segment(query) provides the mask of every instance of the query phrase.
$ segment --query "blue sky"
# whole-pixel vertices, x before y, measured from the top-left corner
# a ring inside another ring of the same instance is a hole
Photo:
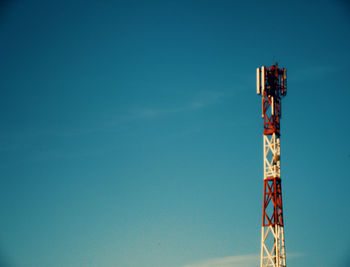
[[[345,1],[95,1],[31,1],[17,0],[0,3],[0,174],[0,265],[18,267],[61,267],[75,266],[137,267],[256,267],[259,261],[263,184],[261,99],[255,94],[255,69],[262,65],[269,66],[277,62],[288,70],[288,96],[283,99],[281,149],[282,181],[287,259],[288,266],[349,267],[350,243],[350,198],[349,83],[350,5]]]

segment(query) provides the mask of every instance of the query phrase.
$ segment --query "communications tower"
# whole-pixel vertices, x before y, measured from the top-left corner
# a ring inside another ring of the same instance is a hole
[[[257,69],[257,94],[262,96],[262,116],[264,124],[263,131],[263,151],[264,183],[262,221],[261,244],[261,256],[260,267],[286,267],[286,257],[284,237],[284,223],[283,218],[282,195],[280,164],[280,130],[281,108],[281,97],[286,95],[287,84],[286,73],[286,69],[282,68],[278,68],[277,62],[275,65],[268,67],[263,66]]]

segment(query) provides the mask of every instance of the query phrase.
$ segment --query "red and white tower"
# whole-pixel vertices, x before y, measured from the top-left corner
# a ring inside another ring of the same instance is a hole
[[[284,223],[283,218],[282,193],[280,163],[280,130],[281,108],[281,97],[286,95],[287,84],[286,81],[286,69],[282,68],[278,68],[278,63],[270,67],[262,67],[257,69],[257,94],[262,95],[262,115],[264,123],[263,144],[263,148],[264,184],[262,222],[261,245],[261,267],[286,267],[286,257],[284,237]]]

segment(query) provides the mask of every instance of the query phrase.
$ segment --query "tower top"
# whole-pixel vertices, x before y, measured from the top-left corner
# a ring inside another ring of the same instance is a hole
[[[278,63],[274,63],[276,64],[269,67],[262,66],[261,68],[257,68],[257,79],[256,84],[257,94],[262,96],[262,116],[264,120],[264,135],[268,135],[275,134],[280,135],[280,121],[282,113],[281,112],[281,97],[286,96],[287,92],[287,73],[285,68],[278,68]]]
[[[265,94],[270,97],[275,97],[286,96],[287,92],[287,72],[285,68],[278,68],[278,64],[276,61],[275,65],[268,67],[262,66],[261,68],[257,68],[257,82],[256,80],[257,93],[258,95]]]

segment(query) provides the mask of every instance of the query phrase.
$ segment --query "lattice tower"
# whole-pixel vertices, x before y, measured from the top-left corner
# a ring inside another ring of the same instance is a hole
[[[261,234],[261,258],[260,267],[286,267],[286,257],[284,235],[283,206],[282,205],[282,193],[280,155],[280,130],[281,108],[281,97],[286,95],[287,84],[286,75],[286,69],[282,68],[278,68],[278,63],[270,67],[262,67],[257,69],[257,93],[262,96],[262,116],[264,124],[263,145],[264,188],[263,197],[262,227]]]

